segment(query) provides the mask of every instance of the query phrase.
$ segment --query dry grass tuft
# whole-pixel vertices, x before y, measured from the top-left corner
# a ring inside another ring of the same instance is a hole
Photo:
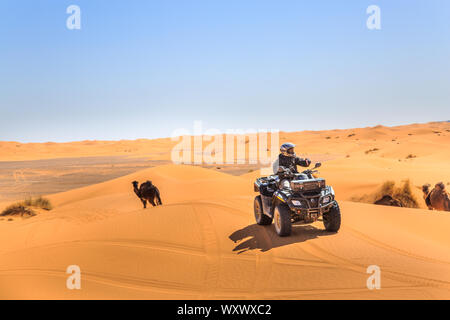
[[[39,197],[35,199],[29,198],[21,202],[16,203],[9,206],[3,210],[0,214],[0,216],[25,216],[30,217],[36,215],[36,212],[30,208],[35,208],[42,209],[47,211],[52,210],[53,207],[51,203],[47,198]]]
[[[394,188],[393,192],[394,192],[392,196],[397,199],[402,203],[404,207],[413,208],[418,208],[419,206],[417,200],[413,194],[412,191],[410,180],[406,180],[402,186],[398,188]]]
[[[35,216],[36,214],[33,210],[26,207],[20,204],[14,204],[9,206],[4,210],[0,213],[0,216]]]
[[[352,201],[369,203],[373,203],[372,204],[381,199],[385,196],[390,196],[394,199],[399,201],[403,207],[414,208],[419,208],[418,202],[415,196],[413,195],[410,180],[403,181],[403,185],[398,187],[394,181],[387,181],[383,183],[377,191],[372,194],[365,195],[358,197],[353,197]]]
[[[53,207],[51,203],[48,199],[41,197],[39,197],[35,199],[29,198],[22,202],[23,205],[25,206],[39,208],[49,211],[52,210]]]
[[[375,148],[365,151],[365,154],[368,154],[373,153],[379,151],[379,149],[378,148]]]

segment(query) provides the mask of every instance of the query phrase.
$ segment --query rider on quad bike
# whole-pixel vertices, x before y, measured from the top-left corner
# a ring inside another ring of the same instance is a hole
[[[271,225],[274,221],[275,231],[280,236],[290,236],[293,224],[310,224],[316,222],[321,216],[326,232],[338,232],[341,224],[341,215],[339,205],[335,198],[335,193],[332,186],[326,184],[326,179],[315,176],[322,164],[318,161],[312,169],[307,169],[300,173],[296,170],[298,165],[308,168],[311,163],[310,159],[302,159],[297,157],[294,152],[295,145],[288,143],[281,145],[278,166],[274,163],[274,175],[257,178],[254,184],[254,191],[258,193],[254,200],[254,212],[256,223],[260,225]]]
[[[291,143],[284,143],[280,148],[280,154],[278,160],[278,166],[288,169],[293,173],[298,173],[297,165],[304,167],[309,167],[311,163],[311,160],[307,158],[303,159],[296,156],[294,149],[295,145]]]

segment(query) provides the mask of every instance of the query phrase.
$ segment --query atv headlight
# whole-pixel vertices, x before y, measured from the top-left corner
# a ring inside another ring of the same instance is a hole
[[[329,186],[330,191],[331,195],[335,196],[335,192],[332,186]]]
[[[297,200],[292,200],[292,204],[295,206],[301,206],[301,202]]]
[[[328,204],[331,200],[331,196],[326,196],[322,198],[322,203],[324,204]]]
[[[323,197],[324,196],[328,195],[332,195],[334,198],[335,194],[333,188],[331,186],[327,186],[322,192]]]

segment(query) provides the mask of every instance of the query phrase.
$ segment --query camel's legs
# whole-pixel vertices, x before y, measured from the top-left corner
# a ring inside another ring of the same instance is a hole
[[[162,203],[159,192],[157,189],[156,193],[157,203],[158,205],[162,205]]]
[[[157,187],[155,191],[156,203],[158,205],[162,205],[161,198],[159,195],[159,191]]]
[[[156,206],[155,201],[154,203],[154,198],[152,198],[148,201],[154,206]]]
[[[145,210],[147,202],[145,199],[141,199],[142,202]]]

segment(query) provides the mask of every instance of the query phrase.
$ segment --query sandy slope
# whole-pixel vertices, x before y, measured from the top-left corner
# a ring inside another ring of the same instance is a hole
[[[292,141],[298,145],[297,152],[317,160],[326,160],[320,172],[336,190],[343,213],[343,227],[337,235],[324,232],[321,222],[308,226],[296,226],[291,237],[278,239],[272,228],[254,225],[252,182],[259,172],[251,172],[238,177],[200,167],[167,165],[148,169],[106,182],[49,196],[56,208],[30,219],[0,220],[0,298],[76,298],[175,298],[185,299],[224,298],[281,298],[304,299],[328,298],[415,299],[450,299],[450,214],[424,210],[394,208],[349,202],[353,197],[373,192],[386,180],[402,181],[410,178],[414,188],[426,183],[450,182],[448,162],[450,155],[450,123],[443,122],[395,127],[384,127],[308,132],[280,133],[281,142]],[[175,143],[167,139],[107,142],[103,141],[89,141],[59,144],[23,144],[12,142],[0,142],[0,161],[44,159],[74,157],[127,155],[133,157],[145,156],[152,160],[169,160],[171,149]],[[150,178],[161,190],[164,206],[144,210],[132,190],[131,181],[136,180],[142,182]],[[66,268],[70,265],[80,265],[82,273],[82,291],[66,290]],[[378,265],[382,271],[382,290],[370,291],[366,287],[368,265]],[[419,187],[414,192],[424,208]]]
[[[450,299],[450,215],[426,210],[383,207],[342,201],[343,227],[337,235],[324,232],[320,221],[312,226],[296,226],[291,237],[278,239],[271,227],[255,226],[252,214],[252,174],[236,177],[199,167],[167,165],[149,169],[103,183],[50,196],[57,209],[30,219],[0,222],[0,298],[75,298],[153,298],[198,299],[213,298],[276,299],[359,298],[382,299],[402,298],[411,299]],[[164,206],[144,210],[132,190],[131,183],[135,179],[141,181],[151,179],[161,190]],[[82,290],[66,290],[66,267],[75,264],[82,268]],[[366,267],[377,264],[382,270],[382,290],[369,291],[366,287]],[[377,176],[378,172],[372,172],[366,176],[370,182]],[[343,165],[337,161],[334,168]],[[371,167],[370,161],[364,165]],[[341,190],[346,190],[343,182]]]

